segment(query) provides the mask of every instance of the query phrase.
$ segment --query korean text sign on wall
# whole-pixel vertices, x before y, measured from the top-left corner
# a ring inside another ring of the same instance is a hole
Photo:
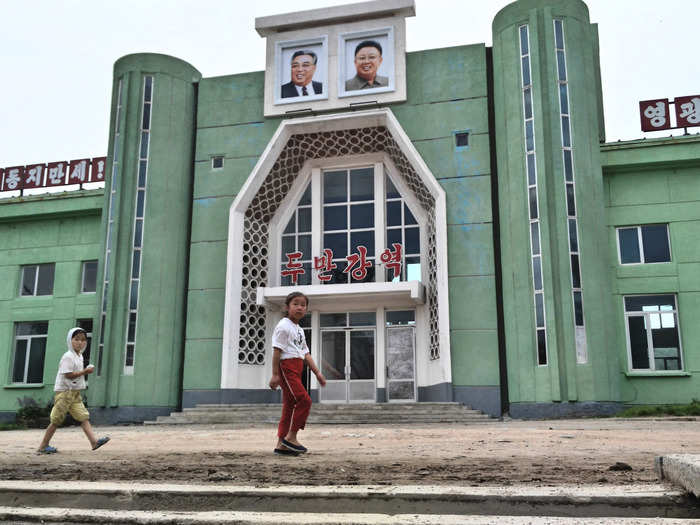
[[[17,166],[5,168],[0,168],[0,192],[79,184],[91,182],[104,182],[106,166],[106,157],[97,157],[90,159],[79,159],[68,161],[61,161],[44,164],[35,164],[24,166]]]
[[[691,96],[677,97],[672,102],[667,99],[658,99],[642,101],[639,102],[642,131],[657,131],[661,130],[685,128],[700,125],[700,95]],[[670,106],[672,103],[675,107],[675,115],[676,125],[672,126]]]

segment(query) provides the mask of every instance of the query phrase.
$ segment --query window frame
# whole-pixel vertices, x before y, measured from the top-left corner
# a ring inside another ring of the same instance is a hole
[[[386,218],[385,214],[386,198],[384,177],[387,175],[401,195],[404,203],[409,209],[418,223],[420,247],[428,247],[427,225],[428,216],[410,189],[399,174],[400,172],[386,153],[371,153],[327,159],[315,159],[306,162],[287,195],[283,200],[270,223],[270,234],[268,242],[268,268],[273,269],[273,275],[268,275],[269,286],[283,286],[280,271],[282,265],[286,263],[281,257],[281,237],[306,188],[307,184],[311,183],[312,237],[312,254],[321,255],[323,231],[322,224],[323,216],[322,188],[324,171],[351,170],[374,165],[375,253],[367,257],[374,257],[375,280],[371,283],[385,283],[386,270],[378,257],[386,247]],[[428,282],[427,262],[421,260],[421,282]],[[311,256],[312,285],[321,285],[313,266],[313,255]],[[349,286],[362,283],[349,282],[347,283],[329,283],[324,285]],[[383,196],[378,200],[377,195]]]
[[[651,293],[647,294],[632,294],[622,295],[622,303],[626,341],[627,365],[627,373],[636,374],[652,373],[662,375],[676,375],[685,371],[685,361],[683,353],[679,311],[678,304],[678,298],[676,293]],[[679,368],[671,370],[657,369],[654,356],[654,349],[651,322],[651,314],[661,315],[663,313],[673,315],[677,334],[679,358]],[[629,321],[629,317],[640,317],[644,319],[647,339],[647,360],[649,364],[649,368],[633,368],[632,351],[630,338]],[[672,296],[674,300],[673,310],[669,311],[627,311],[626,304],[626,299],[636,297],[649,297],[660,296]]]
[[[52,296],[53,294],[55,283],[55,262],[49,263],[41,263],[25,265],[21,266],[20,270],[19,289],[18,293],[19,297],[41,297]],[[53,267],[53,276],[50,293],[46,294],[37,294],[39,278],[41,272],[41,268],[50,266]],[[31,294],[23,294],[24,273],[27,268],[35,268],[36,272],[34,278],[33,289]]]
[[[673,262],[669,223],[651,223],[649,224],[644,224],[620,226],[616,226],[615,230],[618,259],[618,264],[622,266],[631,266],[653,264],[668,264]],[[642,234],[642,228],[648,226],[660,226],[662,225],[666,227],[666,237],[669,256],[669,261],[649,262],[645,262],[645,253]],[[622,260],[622,254],[620,238],[620,230],[628,230],[635,228],[637,231],[637,237],[640,256],[640,261],[623,263]]]
[[[46,355],[46,350],[48,342],[48,321],[25,321],[14,323],[14,331],[12,355],[11,366],[9,372],[9,383],[12,385],[40,385],[44,384],[45,361]],[[41,373],[42,381],[37,383],[31,383],[27,381],[28,377],[30,357],[32,350],[32,341],[35,339],[44,339],[46,342],[44,346],[44,363]],[[27,349],[25,355],[25,361],[23,375],[23,381],[17,383],[14,379],[14,372],[17,356],[17,341],[22,340],[27,341]],[[46,333],[40,334],[18,335],[18,325],[26,324],[30,325],[37,324],[46,324]]]
[[[80,292],[82,294],[96,294],[97,288],[97,280],[99,267],[99,263],[97,259],[92,260],[88,260],[82,261],[82,270]],[[95,275],[94,290],[86,290],[85,285],[86,265],[89,263],[95,263]]]

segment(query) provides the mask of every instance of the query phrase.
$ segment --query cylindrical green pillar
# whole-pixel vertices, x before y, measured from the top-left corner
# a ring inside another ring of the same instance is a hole
[[[195,68],[176,58],[155,54],[135,54],[123,57],[115,63],[108,163],[102,224],[103,246],[100,263],[98,293],[100,300],[95,344],[98,372],[90,381],[90,406],[105,408],[104,419],[115,421],[141,419],[167,412],[178,405],[180,392],[180,369],[183,352],[192,189],[194,138],[196,130],[196,86],[201,76]]]
[[[551,404],[583,401],[599,403],[602,410],[617,397],[619,375],[616,354],[610,346],[611,293],[606,259],[607,243],[599,144],[602,137],[602,101],[596,27],[590,24],[586,5],[581,0],[519,0],[500,11],[493,21],[494,94],[503,278],[504,317],[511,320],[506,327],[506,347],[511,415],[525,409],[530,415],[566,413],[573,407]]]

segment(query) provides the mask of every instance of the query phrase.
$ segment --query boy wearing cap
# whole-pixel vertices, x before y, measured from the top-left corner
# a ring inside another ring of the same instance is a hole
[[[68,411],[74,419],[79,422],[94,451],[109,441],[109,437],[96,438],[89,422],[89,414],[82,401],[82,390],[86,389],[85,375],[90,374],[95,370],[93,365],[84,366],[82,354],[87,344],[86,332],[81,328],[73,328],[68,332],[67,339],[68,352],[64,353],[60,361],[54,389],[54,405],[50,415],[50,424],[47,428],[37,453],[48,454],[57,452],[56,448],[48,445],[56,430],[63,422]]]

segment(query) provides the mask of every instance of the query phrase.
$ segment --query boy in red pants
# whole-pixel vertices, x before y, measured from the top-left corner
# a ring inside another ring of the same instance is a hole
[[[326,381],[312,358],[305,340],[304,331],[297,323],[307,314],[308,298],[300,292],[292,292],[286,297],[285,302],[287,316],[282,319],[275,328],[272,339],[273,350],[272,375],[269,384],[274,391],[279,385],[283,392],[282,412],[278,428],[278,442],[273,452],[282,455],[296,455],[308,451],[297,439],[298,430],[303,429],[311,407],[311,399],[303,385],[301,379],[303,368],[305,361],[316,376],[320,385],[325,387]]]

